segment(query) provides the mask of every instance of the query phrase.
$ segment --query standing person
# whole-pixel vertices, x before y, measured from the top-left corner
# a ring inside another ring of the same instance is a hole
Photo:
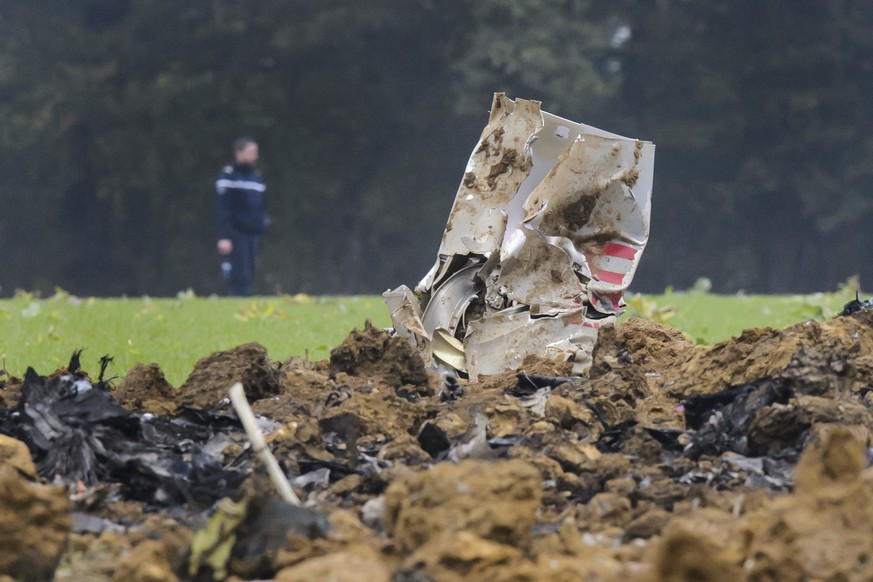
[[[218,230],[217,250],[223,257],[222,272],[228,279],[228,296],[249,296],[254,275],[255,261],[260,245],[260,238],[268,224],[265,206],[265,186],[256,167],[259,153],[257,144],[252,138],[240,138],[233,145],[235,164],[224,167],[216,182]]]

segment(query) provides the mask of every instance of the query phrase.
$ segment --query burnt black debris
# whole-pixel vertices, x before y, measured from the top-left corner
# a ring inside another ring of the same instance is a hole
[[[419,432],[417,439],[422,449],[435,458],[450,448],[452,443],[445,431],[435,423],[428,422],[424,424]]]
[[[463,397],[464,393],[464,389],[460,384],[456,376],[452,374],[444,374],[441,388],[439,394],[441,402],[446,402],[455,401]]]
[[[630,430],[638,424],[635,420],[628,420],[611,427],[604,425],[604,429],[601,433],[595,445],[600,452],[610,452],[612,453],[621,451],[621,446],[626,436],[628,436]]]
[[[232,550],[234,572],[249,578],[271,578],[275,573],[271,559],[277,552],[288,544],[288,535],[292,532],[297,536],[311,540],[325,537],[331,528],[326,514],[304,507],[296,507],[276,498],[256,497],[248,503],[245,519],[235,531],[237,539]]]
[[[718,393],[692,397],[684,401],[686,423],[697,432],[685,450],[685,455],[694,460],[705,454],[715,456],[728,451],[745,455],[755,451],[750,451],[749,434],[758,411],[764,407],[775,403],[784,404],[793,396],[793,391],[783,380],[763,379],[756,382],[728,389]],[[799,446],[795,452],[799,453]]]
[[[856,291],[856,298],[850,302],[846,303],[842,311],[837,315],[842,316],[848,316],[863,310],[873,308],[873,298],[863,301],[860,300],[859,293],[860,292]]]
[[[92,486],[102,482],[120,483],[124,497],[157,505],[175,504],[188,502],[207,505],[235,490],[246,475],[242,470],[224,466],[222,459],[222,444],[231,432],[242,432],[237,418],[185,407],[176,416],[164,418],[126,411],[106,388],[104,377],[107,359],[102,360],[100,380],[94,385],[80,367],[80,350],[73,354],[66,369],[50,377],[41,376],[30,367],[25,375],[18,404],[12,409],[0,409],[0,432],[21,440],[28,446],[40,476],[52,481]]]
[[[521,373],[516,375],[518,388],[521,390],[536,390],[547,387],[553,388],[565,383],[578,380],[578,378],[571,377],[551,376],[539,375],[533,374]]]
[[[21,390],[22,394],[16,413],[11,416],[14,425],[3,431],[21,438],[29,447],[34,458],[39,474],[49,479],[59,478],[67,482],[80,481],[89,486],[105,479],[109,471],[106,461],[110,455],[103,443],[135,430],[135,420],[104,390],[95,389],[87,378],[79,369],[79,351],[73,354],[66,373],[49,378],[39,376],[31,367],[27,370]]]
[[[229,574],[244,579],[271,579],[275,574],[274,559],[280,550],[287,547],[291,538],[296,540],[324,538],[330,530],[330,524],[325,514],[308,508],[295,506],[263,494],[262,475],[255,477],[248,492],[236,501],[226,498],[219,502],[208,522],[195,535],[185,560],[188,577],[184,579],[209,581],[225,579]]]

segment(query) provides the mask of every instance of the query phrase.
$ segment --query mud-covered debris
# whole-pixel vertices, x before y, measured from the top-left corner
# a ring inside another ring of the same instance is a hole
[[[310,539],[324,537],[331,528],[325,514],[307,508],[295,506],[277,499],[255,493],[236,502],[228,498],[223,499],[207,524],[193,536],[186,574],[199,579],[223,580],[229,575],[241,576],[246,579],[270,578],[275,572],[274,560],[279,549],[287,549],[289,536]]]
[[[729,389],[718,393],[691,397],[683,402],[686,418],[690,427],[697,431],[691,443],[686,447],[685,452],[689,457],[695,459],[704,454],[716,456],[729,450],[741,454],[750,454],[749,434],[759,409],[774,404],[786,404],[793,395],[792,389],[783,382],[775,382],[769,379],[765,379],[759,382]],[[799,448],[791,453],[799,453]]]
[[[749,534],[746,555],[749,562],[746,566],[750,576],[763,576],[766,571],[779,572],[782,580],[803,577],[822,580],[853,579],[860,580],[873,579],[873,564],[869,559],[869,550],[873,541],[873,498],[869,482],[862,478],[862,471],[866,465],[865,447],[852,432],[842,427],[834,427],[808,446],[796,467],[796,490],[794,494],[775,499],[771,504],[752,514],[745,521]]]
[[[623,307],[622,295],[630,283],[648,239],[651,191],[654,167],[654,145],[561,118],[541,110],[539,102],[522,99],[512,100],[498,92],[493,99],[489,120],[468,161],[437,254],[437,261],[412,292],[406,285],[384,293],[395,331],[419,350],[428,365],[445,365],[473,379],[519,368],[528,355],[556,357],[573,361],[578,374],[587,368],[599,327],[614,324]]]
[[[330,519],[331,529],[321,536],[287,530],[266,497],[260,516],[246,531],[240,519],[223,563],[227,572],[256,572],[261,579],[318,580],[329,574],[360,580],[363,570],[385,580],[585,580],[792,579],[872,580],[868,559],[871,536],[869,449],[873,427],[873,309],[843,317],[773,329],[750,330],[714,346],[695,345],[670,327],[634,319],[600,332],[588,377],[573,377],[568,362],[543,357],[526,359],[521,369],[483,377],[479,381],[458,377],[453,396],[445,398],[445,375],[428,374],[428,385],[401,384],[389,379],[409,358],[390,366],[391,350],[331,375],[329,362],[288,361],[277,367],[279,392],[255,402],[253,408],[272,419],[268,443],[305,506]],[[70,483],[75,510],[100,519],[78,522],[70,555],[101,564],[96,571],[135,580],[187,578],[187,561],[180,570],[168,545],[175,527],[191,533],[218,511],[205,496],[201,505],[165,494],[163,506],[136,500],[154,497],[166,479],[145,478],[132,456],[124,478],[113,470],[94,488]],[[79,422],[76,427],[96,435],[109,454],[118,452],[102,435],[131,444],[131,452],[153,451],[152,465],[166,474],[162,459],[180,458],[193,468],[195,450],[221,462],[213,468],[249,476],[241,486],[224,488],[232,500],[254,491],[272,495],[272,489],[251,466],[254,459],[232,416],[177,404],[182,395],[174,390],[171,416],[142,414],[133,407],[109,423],[94,409],[95,422]],[[366,346],[383,344],[383,331],[349,333],[350,352],[367,353]],[[0,431],[21,440],[21,409],[0,409]],[[63,560],[57,579],[102,579],[72,560]],[[542,412],[523,405],[539,393],[546,402]],[[222,483],[201,478],[203,486],[218,491]],[[123,556],[124,569],[105,558]],[[185,553],[190,545],[184,536],[176,538]]]
[[[662,538],[652,546],[649,558],[656,568],[649,580],[682,580],[695,579],[718,580],[873,580],[873,563],[869,559],[869,550],[873,541],[873,500],[868,479],[864,477],[865,447],[849,429],[834,426],[809,443],[796,467],[796,487],[794,492],[765,500],[759,507],[739,517],[739,511],[698,510],[672,522],[666,529]]]

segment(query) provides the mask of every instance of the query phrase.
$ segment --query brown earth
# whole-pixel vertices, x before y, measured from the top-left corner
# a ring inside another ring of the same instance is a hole
[[[531,388],[513,372],[450,388],[438,374],[428,372],[407,342],[368,325],[351,333],[326,362],[271,362],[263,347],[251,343],[205,357],[178,391],[169,385],[157,365],[137,365],[114,390],[119,401],[130,410],[165,415],[181,405],[224,409],[227,386],[241,380],[255,411],[278,424],[267,441],[290,475],[314,478],[294,483],[306,506],[325,515],[331,526],[319,535],[284,530],[266,500],[273,497],[269,483],[256,473],[247,481],[245,515],[224,528],[235,536],[221,564],[227,579],[423,581],[484,580],[690,581],[695,580],[873,580],[873,473],[867,455],[873,421],[873,313],[864,311],[824,322],[804,322],[782,330],[754,329],[714,346],[697,346],[669,327],[635,319],[601,331],[590,373],[548,389]],[[0,471],[0,494],[13,495],[15,509],[0,501],[0,518],[19,524],[17,540],[38,540],[43,555],[27,563],[43,573],[68,545],[57,579],[190,580],[192,552],[208,518],[183,509],[161,512],[89,491],[73,490],[74,509],[122,527],[70,535],[70,503],[54,489],[28,483],[22,472]],[[522,375],[560,377],[570,374],[566,363],[533,358],[524,363]],[[21,553],[20,546],[0,544],[0,571]],[[718,412],[696,422],[693,415],[713,407],[718,398]],[[227,463],[240,456],[239,444],[224,451]],[[223,554],[212,547],[211,560]]]
[[[63,488],[41,485],[32,485],[10,466],[0,465],[0,549],[0,573],[10,576],[16,580],[47,580],[51,578],[65,548],[72,525],[69,501]]]

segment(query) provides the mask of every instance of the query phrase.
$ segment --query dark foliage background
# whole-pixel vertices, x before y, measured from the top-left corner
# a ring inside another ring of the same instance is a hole
[[[860,273],[862,285],[873,279],[871,220],[873,53],[873,4],[857,0],[797,4],[783,0],[585,0],[373,0],[365,3],[334,0],[29,0],[0,6],[0,295],[18,288],[48,292],[57,285],[79,295],[168,295],[191,286],[199,295],[220,290],[214,232],[213,183],[236,137],[249,134],[259,140],[274,226],[266,238],[257,284],[258,292],[367,293],[417,281],[431,265],[465,162],[484,124],[493,91],[542,101],[544,110],[658,144],[651,239],[633,288],[644,291],[689,287],[700,276],[711,278],[715,291],[796,292],[831,289],[851,275]]]

